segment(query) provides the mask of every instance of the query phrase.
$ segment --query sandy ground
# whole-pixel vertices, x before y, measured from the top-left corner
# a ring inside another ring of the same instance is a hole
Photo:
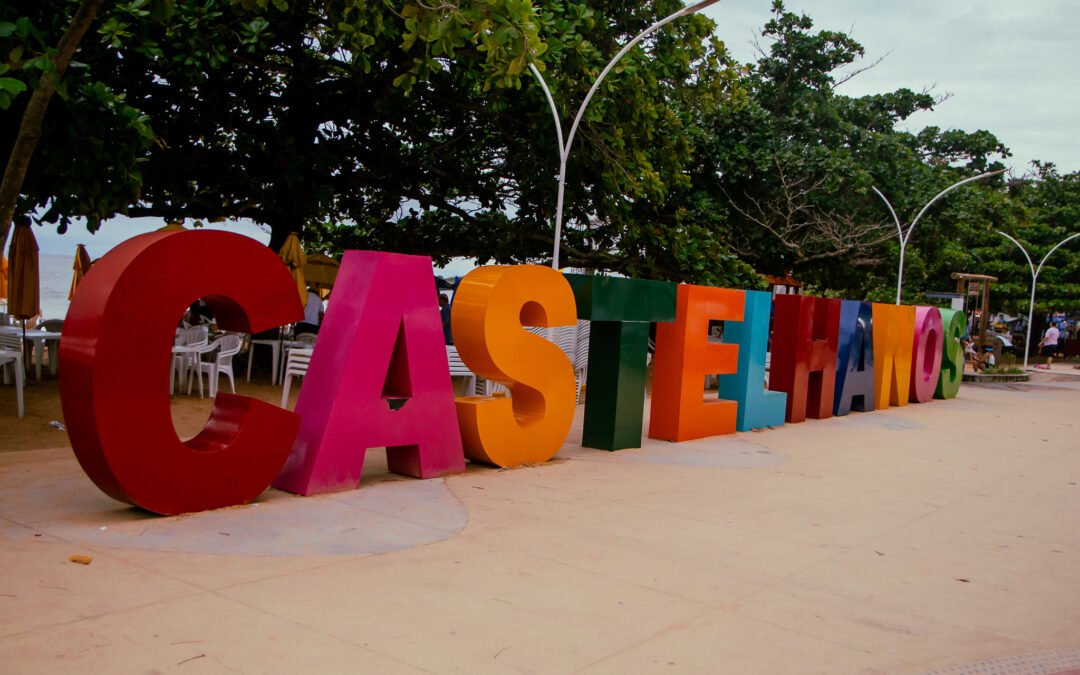
[[[610,453],[580,448],[580,415],[564,447],[552,462],[507,471],[471,466],[465,474],[423,482],[387,474],[382,451],[369,451],[361,489],[305,499],[270,490],[250,506],[176,518],[158,518],[110,500],[91,484],[72,457],[65,433],[49,425],[61,419],[55,380],[27,386],[27,417],[17,420],[12,386],[0,387],[0,639],[2,672],[478,672],[899,673],[1066,672],[1080,668],[1080,596],[1075,579],[1080,560],[1080,447],[1077,440],[1080,381],[1064,368],[1024,384],[963,386],[959,398],[681,444],[647,441],[641,449]],[[193,435],[209,415],[210,401],[180,395],[172,400],[179,435]],[[239,393],[280,403],[280,387],[239,383]]]

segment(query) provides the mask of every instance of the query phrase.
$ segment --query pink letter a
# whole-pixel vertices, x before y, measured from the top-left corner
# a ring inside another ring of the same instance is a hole
[[[273,485],[277,488],[306,495],[358,487],[367,448],[386,447],[390,471],[424,479],[464,470],[464,461],[431,263],[429,257],[348,250],[345,255],[296,408],[303,420],[293,450]],[[390,401],[404,403],[392,410]]]

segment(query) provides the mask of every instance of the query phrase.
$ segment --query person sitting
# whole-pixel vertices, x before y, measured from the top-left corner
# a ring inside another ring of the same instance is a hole
[[[977,352],[972,355],[972,364],[974,372],[979,373],[995,366],[996,361],[992,350],[987,350],[980,353]]]

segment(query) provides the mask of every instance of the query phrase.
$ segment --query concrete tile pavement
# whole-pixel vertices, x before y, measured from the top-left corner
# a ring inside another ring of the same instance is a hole
[[[1052,372],[1024,385],[962,387],[960,398],[679,445],[647,441],[641,449],[612,453],[583,449],[570,442],[553,462],[506,471],[482,468],[437,481],[391,480],[374,459],[358,492],[304,499],[268,492],[256,506],[172,519],[151,518],[102,496],[63,450],[0,454],[0,662],[5,672],[467,672],[914,673],[1054,651],[1061,665],[1080,644],[1080,607],[1074,577],[1080,557],[1080,445],[1075,441],[1080,382]],[[94,556],[88,567],[67,562],[76,553]]]

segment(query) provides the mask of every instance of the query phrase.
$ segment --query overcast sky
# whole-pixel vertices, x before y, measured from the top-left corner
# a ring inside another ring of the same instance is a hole
[[[972,131],[983,129],[993,132],[1014,154],[1005,162],[1021,175],[1033,158],[1055,163],[1063,173],[1080,170],[1080,119],[1076,111],[1080,93],[1080,0],[907,0],[902,2],[874,0],[789,0],[787,8],[810,15],[816,28],[847,32],[864,45],[867,64],[884,56],[883,62],[845,84],[841,91],[851,96],[908,88],[918,91],[930,86],[937,95],[952,94],[938,109],[911,117],[906,127],[914,132],[928,125]],[[752,42],[769,17],[770,0],[725,0],[705,10],[718,24],[718,34],[739,61],[755,60]],[[151,219],[133,222],[118,218],[105,223],[100,234],[88,235],[81,224],[72,226],[70,234],[60,238],[50,226],[36,229],[42,253],[71,254],[75,243],[86,243],[94,258],[129,236],[161,227],[162,222]],[[268,236],[251,225],[230,224],[225,227],[268,241]]]
[[[1005,162],[1018,174],[1024,173],[1032,159],[1054,162],[1063,173],[1080,170],[1080,117],[1076,114],[1080,95],[1080,0],[916,0],[894,1],[868,0],[787,0],[787,10],[808,14],[814,21],[815,29],[847,32],[866,48],[864,65],[884,56],[882,63],[845,84],[840,91],[852,96],[907,88],[918,91],[931,86],[935,94],[952,94],[932,112],[920,113],[910,118],[906,127],[914,132],[928,125],[970,131],[985,129],[995,134],[1014,154]],[[739,61],[753,61],[756,57],[752,42],[770,16],[770,0],[724,0],[704,11],[718,23],[717,33]]]

